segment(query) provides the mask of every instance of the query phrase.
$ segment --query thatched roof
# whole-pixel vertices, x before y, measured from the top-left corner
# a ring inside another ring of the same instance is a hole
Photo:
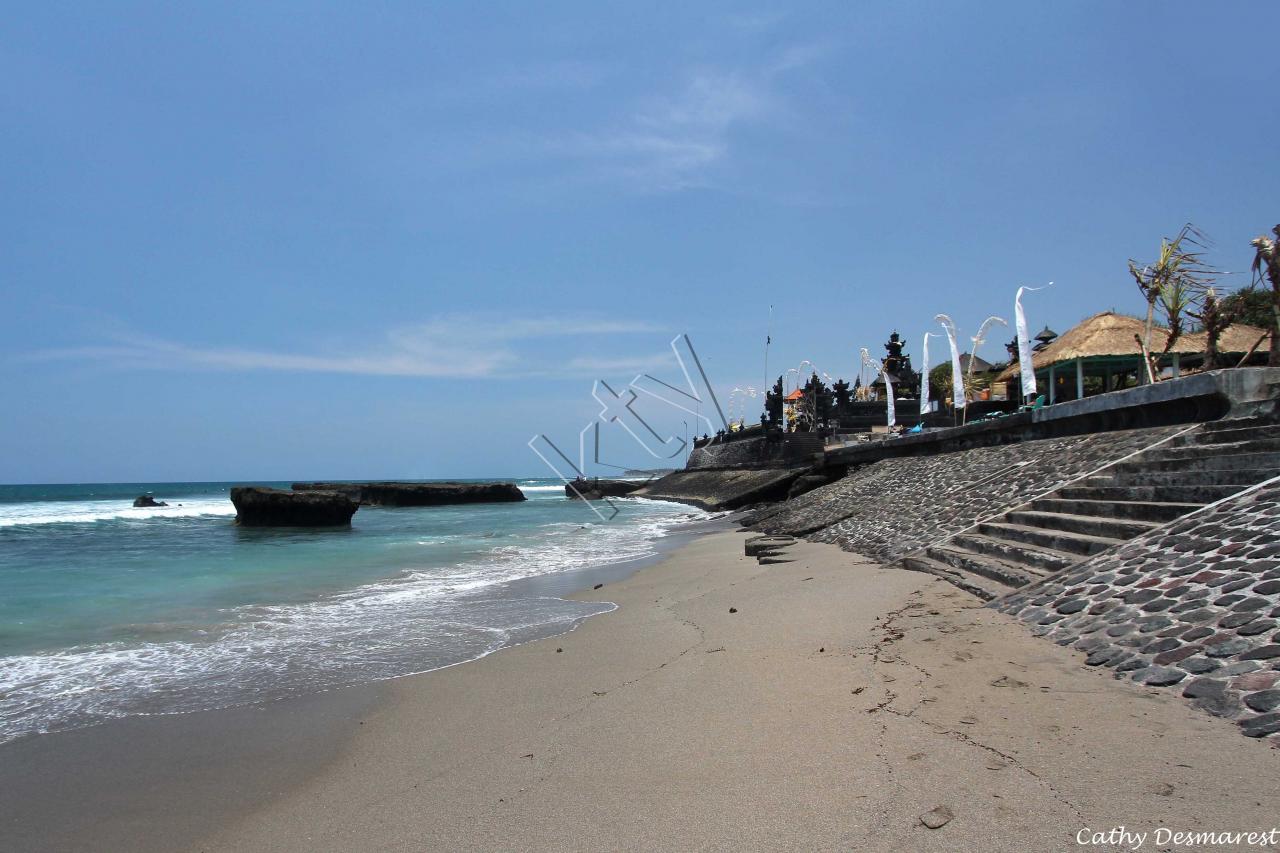
[[[1052,365],[1099,357],[1141,357],[1141,349],[1135,335],[1145,337],[1145,322],[1141,319],[1112,312],[1104,312],[1088,318],[1061,335],[1047,347],[1033,354],[1033,366],[1038,371],[1047,369]],[[1245,354],[1263,334],[1265,330],[1242,324],[1235,324],[1225,330],[1219,339],[1219,350],[1223,353]],[[1207,340],[1206,333],[1182,333],[1169,352],[1185,355],[1203,354]],[[1167,329],[1157,326],[1152,329],[1151,347],[1154,352],[1162,352],[1168,336]],[[1003,381],[1018,376],[1019,364],[1013,363],[998,378]],[[1264,340],[1256,349],[1260,352],[1269,352],[1269,340]]]
[[[982,373],[991,370],[993,365],[981,357],[968,353],[961,353],[959,356],[961,371],[967,374],[968,372]],[[970,362],[972,362],[972,369],[970,363]]]

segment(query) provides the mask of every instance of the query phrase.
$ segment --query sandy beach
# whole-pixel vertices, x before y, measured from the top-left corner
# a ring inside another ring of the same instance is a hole
[[[1280,796],[1238,795],[1240,780],[1274,777],[1277,757],[1270,745],[1241,737],[1236,728],[1171,698],[1084,668],[1082,655],[1052,645],[938,579],[869,564],[830,546],[799,543],[791,563],[763,567],[742,555],[743,533],[724,532],[697,539],[661,563],[583,597],[615,601],[620,607],[566,635],[503,651],[481,661],[394,682],[358,722],[340,754],[308,779],[264,800],[194,847],[199,850],[654,849],[1073,850],[1079,831],[1269,831]]]

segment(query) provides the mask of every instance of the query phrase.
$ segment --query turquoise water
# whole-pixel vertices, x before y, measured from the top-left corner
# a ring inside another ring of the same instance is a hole
[[[576,602],[519,589],[513,582],[650,556],[658,539],[705,514],[680,505],[637,499],[618,500],[619,516],[605,523],[583,502],[565,500],[558,480],[521,480],[527,502],[422,508],[360,508],[350,529],[299,530],[242,529],[234,526],[228,483],[115,484],[0,487],[0,739],[78,726],[128,714],[178,712],[238,704],[408,674],[482,656],[504,646],[567,629],[612,605]],[[132,499],[145,492],[171,504],[163,509],[133,509]]]

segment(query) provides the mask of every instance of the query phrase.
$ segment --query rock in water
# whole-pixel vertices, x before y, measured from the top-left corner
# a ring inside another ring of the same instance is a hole
[[[367,483],[293,483],[294,492],[330,491],[343,494],[360,505],[394,507],[429,506],[457,504],[525,501],[526,497],[514,483],[460,483],[456,482],[438,483],[371,482]]]
[[[135,498],[132,505],[136,508],[161,507],[165,507],[169,505],[162,501],[157,501],[150,495],[142,495]]]
[[[565,485],[566,496],[571,499],[599,500],[608,497],[618,497],[627,495],[643,487],[646,483],[621,480],[611,480],[595,478],[578,478]]]
[[[358,505],[350,496],[334,491],[286,491],[263,487],[244,486],[231,488],[231,499],[237,510],[236,523],[243,526],[267,527],[282,526],[295,526],[304,527],[349,525]]]

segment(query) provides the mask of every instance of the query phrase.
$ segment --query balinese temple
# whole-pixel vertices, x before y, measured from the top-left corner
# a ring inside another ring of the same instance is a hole
[[[884,369],[893,385],[895,398],[919,398],[920,375],[912,369],[910,356],[904,352],[904,343],[896,329],[884,345],[887,354],[882,362]],[[885,385],[883,375],[877,375],[870,383],[870,387],[876,399],[884,399]]]
[[[887,411],[883,378],[878,374],[870,387],[876,400],[860,399],[861,378],[852,383],[840,379],[827,386],[815,372],[802,386],[786,393],[782,376],[765,396],[765,412],[761,419],[762,427],[789,433],[817,431],[829,435],[865,433],[884,429]],[[899,426],[909,427],[921,422],[918,403],[920,375],[912,366],[900,335],[895,331],[885,345],[886,355],[882,362],[894,385],[895,398],[913,401],[896,407],[896,421]],[[951,424],[952,415],[943,413],[924,416],[928,425]]]
[[[784,414],[787,431],[796,431],[800,429],[808,432],[808,425],[804,416],[804,406],[805,392],[798,387],[784,398]]]
[[[1036,342],[1033,346],[1033,351],[1041,351],[1048,347],[1059,336],[1046,325],[1034,338]]]
[[[1037,390],[1046,397],[1045,403],[1062,402],[1146,383],[1148,379],[1140,342],[1146,340],[1146,323],[1142,319],[1112,312],[1104,312],[1088,318],[1059,337],[1046,328],[1036,339],[1039,344],[1033,348],[1032,360],[1037,380]],[[1208,337],[1204,332],[1182,333],[1166,351],[1169,334],[1167,328],[1153,326],[1149,347],[1159,366],[1158,377],[1173,377],[1202,370]],[[1270,350],[1268,330],[1235,323],[1224,330],[1219,340],[1220,366],[1266,362]],[[1015,359],[997,378],[996,382],[1007,382],[1009,399],[1019,399],[1020,373],[1015,346],[1011,352]]]

